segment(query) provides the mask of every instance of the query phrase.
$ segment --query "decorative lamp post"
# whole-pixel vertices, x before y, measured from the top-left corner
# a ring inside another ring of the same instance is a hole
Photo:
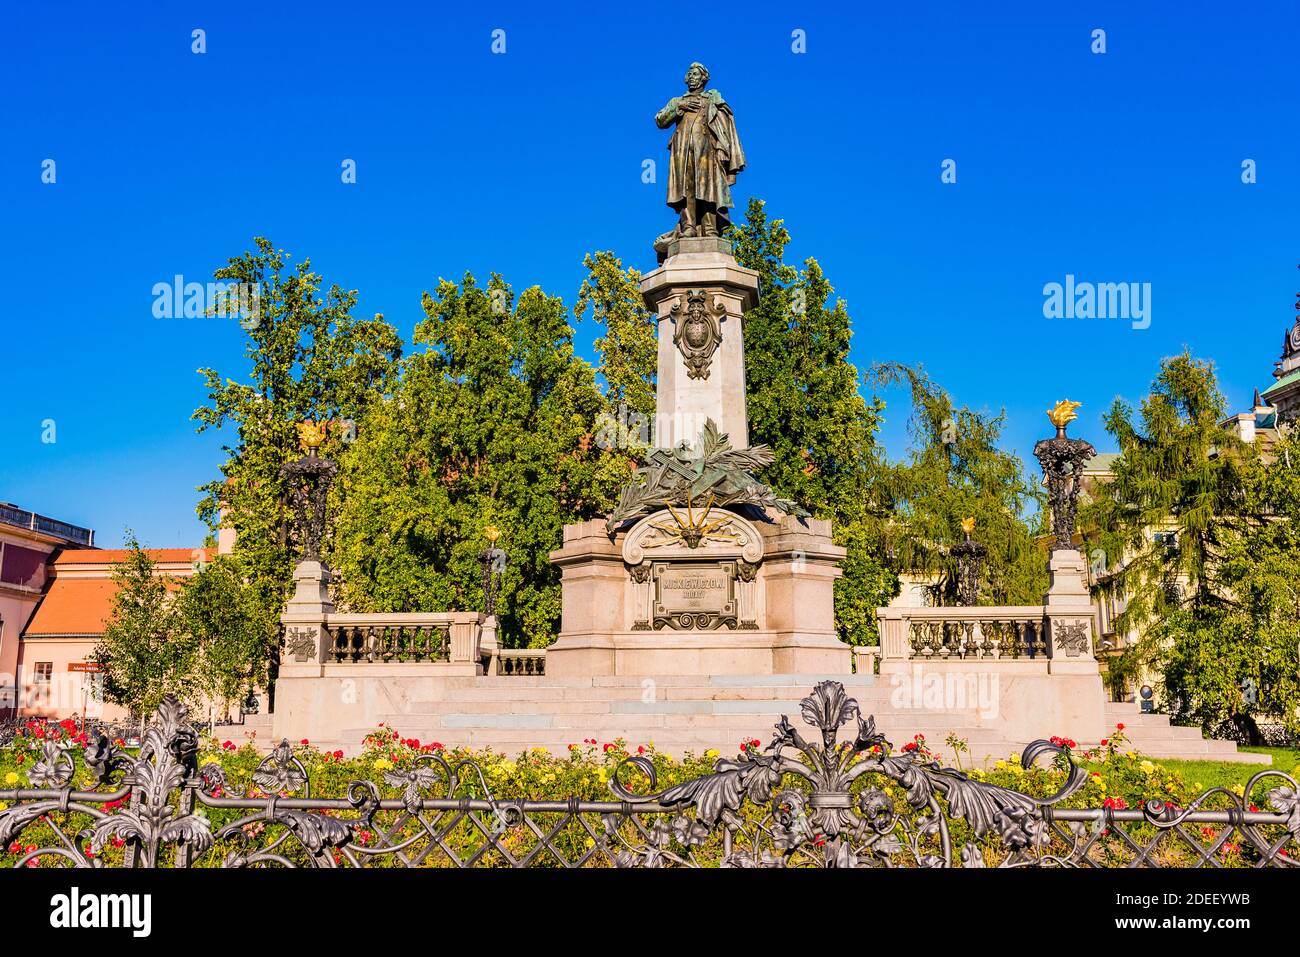
[[[975,606],[978,600],[979,584],[988,550],[986,546],[973,540],[972,535],[975,525],[975,519],[969,517],[962,520],[961,526],[965,539],[951,550],[958,563],[957,580],[959,598],[963,606]]]
[[[1084,466],[1096,453],[1095,448],[1085,440],[1068,438],[1066,434],[1066,425],[1078,417],[1075,411],[1082,403],[1064,400],[1059,402],[1047,414],[1057,431],[1053,438],[1039,441],[1034,448],[1034,453],[1043,470],[1048,491],[1054,540],[1050,550],[1073,549],[1077,500]]]
[[[301,562],[318,562],[322,559],[320,549],[326,526],[328,494],[338,470],[336,462],[318,455],[318,449],[325,437],[327,425],[308,420],[297,424],[300,447],[308,454],[283,466],[280,473],[290,484],[290,499],[297,516],[297,531],[302,547]]]
[[[501,533],[496,526],[490,525],[483,532],[490,545],[479,554],[479,561],[482,568],[482,582],[484,598],[484,613],[489,617],[495,616],[495,605],[507,559],[506,553],[496,545]]]

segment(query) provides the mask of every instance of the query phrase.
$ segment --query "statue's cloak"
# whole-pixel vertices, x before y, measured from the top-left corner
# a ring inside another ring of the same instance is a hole
[[[691,194],[698,201],[711,204],[717,209],[719,230],[729,224],[725,211],[733,207],[730,187],[745,166],[745,159],[732,112],[719,92],[711,89],[695,95],[704,101],[704,108],[694,111],[681,110],[681,103],[692,94],[673,98],[655,118],[662,128],[674,122],[676,126],[668,147],[670,153],[667,204],[679,213]]]

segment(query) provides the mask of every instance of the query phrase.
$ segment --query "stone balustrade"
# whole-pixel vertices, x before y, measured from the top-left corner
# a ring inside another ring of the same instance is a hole
[[[1042,658],[1046,656],[1045,606],[1021,606],[922,607],[918,608],[890,607],[879,609],[877,615],[880,632],[882,660],[908,660],[912,659],[945,660],[952,659],[1009,660]]]
[[[535,677],[546,675],[546,651],[542,649],[503,649],[497,653],[495,660],[495,674],[503,676]]]
[[[451,661],[472,662],[478,660],[477,621],[460,621],[467,616],[458,613],[416,614],[371,613],[367,614],[330,614],[325,617],[324,625],[329,641],[325,661],[330,662],[367,663],[389,663]]]

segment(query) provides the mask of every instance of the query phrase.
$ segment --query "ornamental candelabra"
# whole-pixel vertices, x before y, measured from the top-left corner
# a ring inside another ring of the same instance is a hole
[[[1075,411],[1081,404],[1067,400],[1058,403],[1047,415],[1057,429],[1054,438],[1039,441],[1034,448],[1034,454],[1043,469],[1048,492],[1054,539],[1051,550],[1072,549],[1078,496],[1084,466],[1096,453],[1095,449],[1088,441],[1066,437],[1066,425],[1078,417]]]
[[[507,560],[505,552],[496,545],[497,541],[500,537],[500,530],[490,525],[485,530],[485,536],[490,544],[479,555],[479,561],[482,568],[482,583],[484,598],[484,614],[490,617],[495,615],[495,605]]]
[[[318,450],[325,437],[326,423],[316,424],[309,420],[297,425],[300,446],[308,454],[283,466],[279,472],[289,485],[289,498],[297,516],[296,530],[302,545],[301,561],[321,561],[320,548],[327,520],[328,493],[338,470],[336,462],[319,455]]]
[[[957,559],[957,583],[959,598],[963,606],[975,606],[978,600],[979,584],[988,550],[986,546],[972,539],[975,522],[974,518],[966,518],[961,524],[965,539],[952,549],[952,555]]]

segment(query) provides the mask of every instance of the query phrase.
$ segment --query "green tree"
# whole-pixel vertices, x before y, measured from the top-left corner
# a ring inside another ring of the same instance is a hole
[[[172,594],[175,584],[157,573],[155,563],[133,535],[128,534],[126,559],[112,569],[112,579],[117,588],[112,605],[112,615],[91,657],[101,668],[105,700],[127,707],[133,716],[142,719],[153,713],[168,693],[187,701],[194,698],[193,678],[197,653],[196,645],[179,625]]]
[[[845,302],[833,298],[833,289],[815,259],[806,260],[802,271],[784,262],[784,251],[791,237],[782,220],[769,220],[762,201],[751,200],[745,220],[731,234],[738,263],[759,273],[760,301],[745,319],[747,406],[751,443],[771,445],[776,460],[759,477],[779,493],[800,503],[816,517],[832,520],[834,540],[847,548],[843,577],[836,585],[836,616],[842,638],[856,644],[875,642],[874,610],[898,592],[897,576],[886,561],[883,533],[889,504],[880,483],[885,465],[876,441],[883,404],[863,398],[857,368],[849,361],[850,319]]]
[[[291,268],[289,255],[259,236],[255,252],[245,252],[215,272],[216,279],[259,291],[257,314],[244,318],[249,375],[238,379],[224,378],[214,369],[200,369],[208,392],[208,403],[194,412],[199,431],[234,427],[233,441],[226,445],[227,460],[221,467],[223,478],[203,486],[198,512],[211,528],[230,527],[238,534],[231,559],[259,617],[261,641],[253,656],[253,680],[259,683],[274,676],[281,610],[288,593],[297,552],[293,539],[294,520],[279,469],[300,453],[295,425],[303,420],[330,421],[336,426],[322,452],[345,461],[353,426],[367,410],[391,391],[402,344],[398,336],[380,315],[366,321],[352,317],[358,293],[333,285],[322,293],[322,281],[307,259]]]
[[[604,513],[616,488],[609,452],[594,445],[593,427],[605,404],[590,366],[575,356],[565,306],[535,287],[523,292],[516,306],[510,287],[497,275],[482,289],[468,274],[460,285],[445,281],[423,301],[426,317],[415,330],[415,345],[425,347],[405,360],[400,384],[392,401],[377,404],[360,424],[358,439],[341,470],[335,554],[347,603],[359,609],[396,611],[482,608],[481,571],[478,559],[487,525],[497,526],[508,560],[497,608],[506,644],[542,646],[553,640],[560,612],[559,573],[547,556],[562,543],[562,525]]]
[[[604,396],[615,421],[627,428],[630,422],[633,442],[621,439],[624,444],[647,445],[652,438],[648,431],[655,412],[655,393],[657,370],[657,320],[644,306],[640,291],[640,273],[634,269],[624,269],[620,261],[612,252],[602,251],[584,257],[583,264],[589,271],[582,284],[574,311],[576,319],[582,321],[589,309],[594,320],[605,328],[593,344],[600,356],[599,373],[604,385]]]
[[[900,569],[934,577],[933,594],[939,604],[958,603],[957,565],[950,548],[963,539],[962,519],[976,519],[975,539],[989,548],[982,576],[980,601],[993,604],[1040,604],[1047,587],[1046,553],[1034,539],[1045,530],[1045,497],[1040,482],[1031,477],[1020,458],[999,448],[1005,420],[1004,412],[995,416],[955,405],[952,397],[919,369],[896,364],[879,364],[871,374],[877,385],[905,384],[910,391],[912,408],[907,426],[913,442],[906,460],[893,466],[887,483],[895,512],[889,535],[890,549]]]
[[[195,690],[212,705],[225,708],[251,690],[260,672],[259,656],[265,650],[261,611],[255,605],[253,592],[240,577],[236,562],[227,556],[217,556],[213,561],[203,564],[194,575],[184,580],[175,601],[176,628],[185,635],[195,652],[192,677]]]
[[[1300,573],[1293,440],[1283,440],[1277,457],[1266,459],[1223,423],[1226,407],[1211,363],[1184,354],[1165,360],[1138,412],[1118,398],[1107,416],[1107,427],[1122,453],[1082,514],[1095,564],[1105,567],[1099,591],[1124,603],[1115,627],[1137,636],[1119,663],[1121,672],[1153,671],[1158,677],[1173,719],[1212,731],[1228,721],[1250,740],[1261,741],[1258,720],[1265,715],[1296,725],[1296,572]]]

